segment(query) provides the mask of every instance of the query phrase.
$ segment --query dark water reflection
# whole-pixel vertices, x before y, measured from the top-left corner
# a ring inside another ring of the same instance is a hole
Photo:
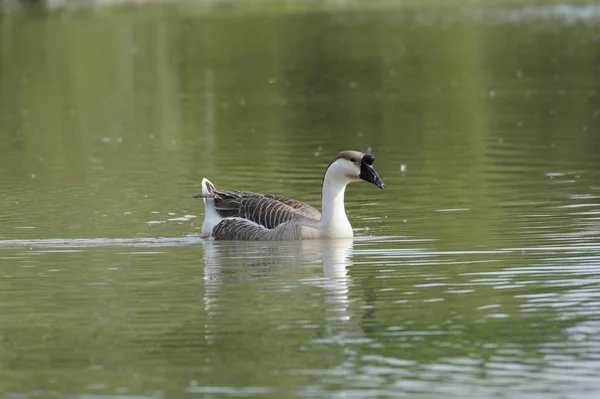
[[[222,11],[206,15],[191,9],[145,9],[74,16],[3,16],[0,24],[0,397],[156,398],[197,396],[322,397],[592,398],[600,395],[600,258],[599,101],[597,5],[494,7],[456,7],[246,15]],[[355,230],[355,240],[266,244],[201,242],[198,238],[203,216],[200,201],[192,199],[204,175],[218,186],[279,193],[319,205],[322,170],[338,150],[371,146],[387,190],[357,183],[348,187],[347,210]]]

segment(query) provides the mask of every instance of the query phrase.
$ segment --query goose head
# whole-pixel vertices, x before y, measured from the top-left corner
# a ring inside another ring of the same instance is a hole
[[[357,181],[363,180],[373,184],[383,190],[385,185],[373,167],[375,157],[370,154],[366,154],[356,151],[342,151],[332,161],[328,167],[325,175],[326,179],[328,176],[338,181],[342,181],[347,183]]]

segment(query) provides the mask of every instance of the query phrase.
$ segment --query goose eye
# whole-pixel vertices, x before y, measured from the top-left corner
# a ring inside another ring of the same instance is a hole
[[[350,162],[355,163],[356,162],[356,158],[352,157],[351,159],[350,157]]]

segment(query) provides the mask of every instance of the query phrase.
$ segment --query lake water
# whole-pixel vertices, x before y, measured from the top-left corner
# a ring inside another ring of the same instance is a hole
[[[92,399],[227,397],[231,396],[328,398],[595,398],[600,391],[600,6],[559,4],[546,6],[385,8],[244,13],[229,5],[206,13],[200,8],[152,7],[57,14],[16,14],[0,17],[0,397],[10,399],[62,397]],[[345,200],[355,232],[354,240],[278,243],[222,243],[201,241],[202,203],[194,197],[204,176],[220,187],[282,194],[319,206],[321,178],[327,163],[339,150],[371,147],[385,190],[363,183],[349,186]]]

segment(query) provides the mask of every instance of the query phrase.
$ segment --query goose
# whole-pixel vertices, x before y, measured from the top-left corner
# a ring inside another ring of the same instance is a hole
[[[323,180],[322,195],[322,213],[306,203],[274,194],[261,194],[247,191],[218,189],[205,177],[202,181],[202,192],[194,197],[203,199],[205,211],[201,237],[218,240],[239,241],[271,241],[336,238],[348,238],[353,236],[353,231],[345,212],[344,197],[346,186],[352,182],[364,180],[384,190],[384,184],[373,167],[374,156],[356,151],[342,151],[334,157],[326,169]]]

